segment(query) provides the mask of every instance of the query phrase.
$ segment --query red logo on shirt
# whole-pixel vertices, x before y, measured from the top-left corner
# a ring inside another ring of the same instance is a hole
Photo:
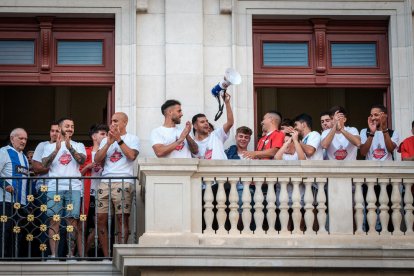
[[[347,157],[347,153],[348,154],[346,150],[342,148],[342,145],[338,150],[334,152],[335,159],[338,160],[343,160]]]
[[[119,152],[115,149],[114,153],[110,156],[109,160],[114,163],[120,160],[123,156],[121,152]]]
[[[60,164],[64,165],[65,166],[69,164],[71,162],[72,158],[71,154],[67,153],[67,151],[64,151],[60,158],[59,159]]]
[[[378,144],[377,149],[376,148],[373,152],[373,157],[376,159],[382,159],[386,154],[386,152],[384,148],[380,148],[382,147]]]
[[[212,149],[207,148],[205,152],[204,159],[208,159],[208,160],[212,159]]]

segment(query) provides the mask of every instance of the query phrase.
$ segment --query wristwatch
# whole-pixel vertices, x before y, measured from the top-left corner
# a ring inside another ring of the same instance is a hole
[[[125,143],[124,142],[121,138],[121,140],[117,142],[120,147],[121,145]]]

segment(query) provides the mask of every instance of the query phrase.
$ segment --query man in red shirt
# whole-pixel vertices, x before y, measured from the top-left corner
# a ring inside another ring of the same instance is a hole
[[[400,145],[398,152],[401,153],[401,157],[403,161],[414,161],[414,136],[413,137],[412,135],[411,137],[406,138]],[[414,120],[412,123],[412,127],[411,131],[413,135],[414,135]]]
[[[264,115],[263,119],[261,123],[263,131],[266,133],[258,142],[256,151],[247,151],[243,153],[243,156],[248,159],[257,159],[268,160],[273,159],[278,149],[282,147],[284,140],[285,134],[281,131],[279,129],[281,122],[281,116],[279,112],[274,111],[270,111]]]

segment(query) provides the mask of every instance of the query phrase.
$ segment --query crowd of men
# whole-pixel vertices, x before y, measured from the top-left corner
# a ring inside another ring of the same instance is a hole
[[[83,144],[72,140],[75,129],[74,121],[69,118],[63,118],[50,125],[50,140],[40,143],[30,157],[35,178],[29,178],[29,160],[23,153],[28,137],[25,129],[17,128],[10,133],[10,144],[0,149],[0,214],[3,218],[5,226],[0,232],[0,257],[25,256],[27,253],[13,247],[18,222],[25,224],[37,220],[38,228],[42,233],[38,235],[30,233],[31,237],[25,236],[26,240],[31,240],[38,236],[41,245],[38,250],[45,252],[47,247],[50,259],[65,254],[57,252],[60,247],[62,221],[66,222],[68,248],[66,256],[70,258],[75,256],[75,247],[82,258],[92,243],[94,234],[91,230],[87,238],[86,247],[82,247],[82,238],[81,234],[86,219],[89,230],[95,228],[94,207],[97,207],[98,235],[104,257],[109,257],[108,234],[108,213],[116,214],[118,225],[118,243],[126,243],[129,231],[129,221],[134,180],[133,174],[134,164],[139,152],[139,137],[126,132],[128,118],[125,113],[117,112],[112,117],[110,126],[102,125],[94,125],[89,132],[94,145],[86,149]],[[101,176],[103,179],[90,179],[83,182],[78,178],[82,176]],[[33,219],[29,217],[29,212],[34,212]],[[92,205],[96,197],[97,206]],[[48,235],[46,235],[46,225],[48,225]],[[17,235],[23,242],[24,237]]]
[[[139,153],[139,137],[126,132],[128,118],[125,113],[117,112],[112,117],[110,126],[98,124],[91,127],[90,136],[94,144],[87,148],[82,144],[72,140],[75,129],[73,119],[64,118],[50,125],[50,140],[41,143],[26,157],[23,153],[28,138],[25,129],[17,128],[10,133],[10,144],[0,149],[0,174],[3,178],[0,182],[0,215],[25,217],[25,206],[29,205],[27,194],[27,180],[24,176],[29,176],[29,158],[36,178],[36,184],[33,188],[37,206],[48,206],[44,212],[37,212],[40,221],[49,225],[48,234],[40,235],[40,241],[44,243],[49,242],[51,257],[58,256],[59,230],[61,223],[59,217],[65,218],[68,232],[79,233],[86,215],[88,232],[85,248],[79,235],[67,237],[71,244],[68,256],[74,256],[76,246],[80,255],[87,252],[93,242],[94,230],[98,226],[98,237],[104,256],[109,257],[108,230],[109,213],[117,215],[118,243],[126,243],[129,235],[129,215],[131,211],[131,200],[133,189],[133,165]],[[307,114],[300,114],[291,120],[283,119],[279,112],[270,111],[265,114],[261,123],[263,132],[255,151],[248,150],[248,146],[251,141],[252,131],[249,127],[241,126],[236,129],[235,144],[226,149],[224,145],[234,124],[233,114],[230,102],[230,95],[224,93],[223,98],[226,109],[226,120],[223,125],[215,128],[210,124],[205,114],[197,114],[189,121],[180,127],[183,114],[180,101],[168,100],[160,107],[165,123],[151,131],[151,145],[156,156],[160,158],[193,158],[217,160],[229,159],[294,160],[356,160],[358,152],[368,160],[382,161],[395,159],[396,149],[401,153],[402,160],[414,161],[414,136],[408,138],[401,143],[398,132],[388,128],[387,109],[382,105],[372,105],[366,127],[360,131],[347,125],[348,112],[342,107],[336,106],[321,114],[320,118],[322,133],[313,130],[313,119]],[[12,241],[12,219],[5,222],[5,231],[0,231],[0,242]],[[6,245],[1,255],[12,256],[12,247]],[[102,179],[79,180],[80,176],[102,176]],[[243,188],[239,182],[237,189],[240,196]],[[411,128],[414,135],[414,120]],[[18,209],[16,203],[23,207]],[[0,251],[4,247],[0,243]]]

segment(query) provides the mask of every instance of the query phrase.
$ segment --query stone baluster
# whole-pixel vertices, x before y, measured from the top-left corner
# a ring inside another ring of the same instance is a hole
[[[264,182],[264,178],[254,178],[255,187],[254,200],[254,208],[255,210],[254,215],[254,219],[256,227],[255,234],[263,234],[265,233],[263,229],[264,211],[263,213],[264,206],[263,204],[264,198],[262,190],[262,186]]]
[[[204,194],[204,198],[203,198],[205,203],[204,206],[205,211],[204,212],[204,218],[206,226],[206,228],[204,232],[206,234],[214,234],[214,231],[212,227],[214,216],[213,210],[214,206],[213,204],[214,198],[212,190],[212,186],[214,182],[214,179],[210,178],[204,178],[204,181],[206,186]]]
[[[388,230],[389,218],[389,205],[388,207],[389,200],[387,192],[387,186],[389,183],[389,179],[379,179],[378,182],[380,186],[380,192],[379,199],[380,207],[379,205],[380,212],[379,216],[381,225],[381,230],[380,234],[383,235],[391,234]]]
[[[354,179],[353,181],[355,186],[354,199],[355,219],[356,229],[355,234],[360,235],[364,235],[365,233],[363,230],[363,222],[364,218],[363,214],[364,208],[364,201],[362,189],[362,186],[364,182],[364,179],[358,178],[360,179]]]
[[[215,178],[218,183],[218,189],[216,197],[217,205],[217,215],[218,229],[216,233],[219,234],[226,234],[227,232],[225,228],[226,216],[227,218],[226,211],[226,196],[224,188],[224,184],[227,180],[227,178]]]
[[[231,189],[230,187],[229,202],[230,202],[229,207],[230,211],[229,216],[230,223],[231,225],[230,234],[237,234],[241,232],[237,229],[238,218],[239,220],[238,206],[239,208],[238,204],[239,198],[238,200],[237,185],[238,179],[229,179]]]
[[[367,204],[367,222],[369,226],[368,236],[369,235],[373,235],[378,234],[375,229],[377,217],[376,210],[376,197],[374,189],[374,187],[377,183],[376,179],[367,179],[366,182],[368,189],[366,198]]]
[[[405,205],[404,207],[405,213],[404,217],[406,226],[407,226],[406,235],[413,235],[413,226],[414,220],[413,209],[414,211],[413,202],[413,196],[411,190],[412,186],[414,182],[414,179],[404,179],[405,192],[404,201]]]
[[[314,230],[313,229],[314,217],[313,208],[314,210],[313,201],[312,186],[314,182],[314,178],[305,178],[303,182],[304,182],[305,186],[305,193],[304,197],[305,207],[304,205],[305,212],[304,216],[306,228],[305,234],[315,234]]]
[[[289,198],[288,197],[287,186],[289,182],[289,178],[279,178],[278,181],[280,185],[280,191],[279,200],[280,204],[279,207],[280,211],[279,218],[281,226],[280,234],[289,234],[287,226],[288,228],[289,215],[288,211],[289,207],[288,202]]]
[[[317,207],[316,207],[318,211],[317,214],[317,218],[319,227],[318,234],[326,234],[328,233],[325,227],[326,223],[327,216],[326,211],[327,208],[326,203],[326,199],[325,190],[324,188],[327,182],[327,178],[316,178],[317,186],[318,184],[317,201]]]
[[[402,199],[400,191],[401,181],[401,179],[393,179],[391,180],[392,188],[391,199],[392,205],[391,207],[392,211],[392,215],[391,217],[394,228],[393,236],[394,235],[402,235],[403,233],[401,230],[402,217],[401,210],[401,201]]]
[[[302,179],[300,178],[293,178],[292,177],[291,182],[293,186],[292,195],[292,208],[293,212],[292,213],[293,229],[292,233],[294,234],[298,234],[302,232],[300,228],[301,219],[302,219],[301,207],[301,203],[300,184],[302,183]]]
[[[243,208],[242,215],[243,227],[242,234],[251,234],[253,233],[250,228],[251,220],[252,216],[251,215],[251,196],[249,187],[251,182],[252,182],[252,178],[240,178],[243,184],[242,203],[243,201],[242,210]]]
[[[267,234],[276,235],[277,231],[275,230],[276,216],[276,200],[275,185],[278,179],[274,178],[266,178],[266,182],[268,186],[267,197],[266,195],[267,207],[267,215],[266,215],[269,227]]]

